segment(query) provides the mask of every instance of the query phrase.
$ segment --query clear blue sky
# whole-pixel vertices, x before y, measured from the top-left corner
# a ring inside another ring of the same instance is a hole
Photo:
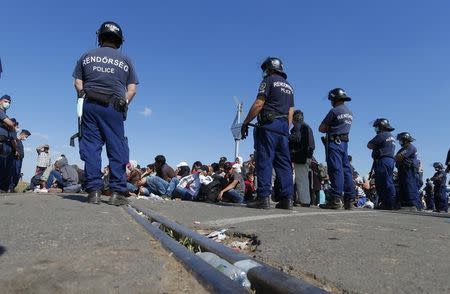
[[[24,170],[27,181],[34,171],[36,156],[34,149],[38,144],[49,143],[53,154],[65,153],[72,163],[79,163],[78,148],[68,148],[68,139],[76,130],[75,96],[71,74],[76,61],[82,53],[96,46],[95,32],[102,21],[113,20],[122,26],[126,39],[123,50],[134,61],[140,80],[137,95],[130,108],[126,128],[130,143],[131,157],[143,165],[153,162],[154,155],[164,154],[172,165],[184,159],[191,164],[197,159],[210,164],[223,155],[233,157],[234,143],[230,130],[235,111],[233,95],[245,100],[245,114],[255,98],[261,76],[259,65],[267,55],[278,56],[284,61],[288,79],[295,89],[295,106],[304,111],[306,120],[314,129],[317,143],[316,156],[321,162],[325,159],[317,128],[330,106],[325,96],[330,88],[343,87],[354,98],[349,107],[354,111],[354,124],[351,134],[350,152],[354,158],[354,166],[363,173],[367,173],[371,165],[370,153],[365,144],[375,135],[370,122],[379,117],[388,117],[398,131],[410,131],[417,140],[416,144],[428,176],[433,172],[431,165],[434,161],[443,161],[450,144],[449,140],[450,54],[450,3],[445,1],[184,1],[25,1],[3,1],[0,7],[0,53],[4,70],[0,83],[0,94],[9,93],[14,99],[9,115],[18,118],[22,126],[34,134],[24,145],[32,150],[26,153]],[[241,144],[241,154],[247,159],[254,143],[248,139]]]

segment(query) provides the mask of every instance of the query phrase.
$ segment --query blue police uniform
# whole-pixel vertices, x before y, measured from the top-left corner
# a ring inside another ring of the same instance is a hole
[[[445,165],[450,166],[450,150],[449,148],[445,162]]]
[[[447,180],[445,171],[441,170],[442,171],[437,171],[432,178],[432,179],[434,186],[434,197],[435,207],[436,211],[441,212],[448,212],[448,195],[446,189],[446,180]]]
[[[272,74],[263,79],[260,85],[258,97],[264,96],[265,100],[263,108],[258,116],[258,123],[262,126],[254,129],[254,140],[255,158],[256,164],[255,168],[257,179],[257,195],[261,199],[271,196],[272,184],[272,170],[274,169],[280,184],[278,197],[281,199],[292,199],[293,193],[293,180],[288,138],[289,130],[288,119],[289,109],[294,106],[294,92],[292,86],[281,76],[277,74]],[[271,131],[276,131],[277,133]]]
[[[5,191],[9,189],[12,174],[13,156],[13,150],[12,146],[11,141],[14,140],[14,136],[15,132],[10,131],[6,125],[2,122],[7,118],[10,118],[6,115],[6,111],[0,108],[0,190]]]
[[[8,189],[12,190],[16,187],[18,183],[20,178],[24,155],[24,148],[23,144],[21,140],[16,139],[16,143],[17,147],[18,157],[13,159],[12,170],[11,181],[10,188]]]
[[[354,199],[355,191],[352,174],[351,166],[348,157],[348,140],[338,139],[341,137],[348,137],[351,127],[353,119],[353,114],[345,104],[342,104],[332,108],[322,122],[324,125],[328,126],[327,137],[326,155],[328,174],[330,179],[331,187],[327,194],[333,199],[337,198],[341,199],[343,195],[345,199]]]
[[[100,103],[87,95],[84,103],[81,130],[83,136],[80,141],[80,157],[85,163],[85,177],[86,181],[85,188],[87,192],[103,190],[103,185],[101,167],[101,156],[102,148],[105,143],[110,169],[110,189],[115,192],[123,193],[127,191],[125,172],[126,166],[129,160],[129,152],[127,139],[124,133],[124,127],[125,113],[117,110],[111,103]],[[83,89],[88,93],[99,93],[103,95],[107,95],[113,99],[125,99],[127,85],[132,84],[138,84],[138,79],[130,59],[116,49],[108,47],[101,47],[92,50],[81,56],[74,70],[73,77],[83,81]]]
[[[399,201],[401,206],[409,207],[414,206],[418,209],[422,208],[419,198],[419,191],[417,181],[418,166],[417,151],[416,147],[410,142],[409,145],[401,148],[397,153],[397,155],[402,155],[402,161],[397,163],[398,174],[399,184]]]
[[[381,203],[380,208],[385,209],[396,209],[396,192],[393,180],[393,174],[395,163],[394,157],[395,153],[395,137],[389,132],[385,131],[377,134],[369,143],[373,145],[372,157],[374,161],[375,183],[377,194]]]

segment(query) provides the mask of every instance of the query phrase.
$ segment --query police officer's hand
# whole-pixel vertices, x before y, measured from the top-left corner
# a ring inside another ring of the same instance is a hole
[[[248,135],[249,124],[244,122],[241,127],[241,139],[245,139]]]

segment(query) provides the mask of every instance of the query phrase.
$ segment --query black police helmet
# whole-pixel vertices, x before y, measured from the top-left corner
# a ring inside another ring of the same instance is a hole
[[[302,111],[300,110],[295,110],[293,116],[295,121],[299,121],[304,119],[304,115]]]
[[[375,120],[373,124],[373,127],[376,127],[381,130],[385,130],[390,132],[396,130],[390,124],[388,119],[383,118],[379,118]]]
[[[351,97],[347,96],[347,94],[345,90],[341,88],[335,88],[328,92],[328,99],[332,101],[351,101]]]
[[[112,42],[118,46],[116,47],[120,47],[124,41],[123,34],[121,27],[116,23],[111,21],[107,21],[103,23],[102,23],[100,27],[97,32],[99,46],[100,45],[105,41],[108,41]]]
[[[443,164],[439,162],[435,162],[434,164],[433,162],[433,168],[441,170],[445,169],[444,168]]]
[[[411,142],[415,141],[415,139],[409,134],[411,133],[406,132],[402,132],[397,135],[397,139],[398,141]]]
[[[283,65],[282,61],[279,58],[275,57],[267,57],[263,63],[261,64],[261,68],[263,72],[267,70],[272,70],[276,72],[286,79],[287,78],[287,74],[284,72]]]

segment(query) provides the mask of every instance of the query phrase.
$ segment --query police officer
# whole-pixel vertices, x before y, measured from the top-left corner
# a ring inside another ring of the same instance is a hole
[[[435,162],[433,165],[436,171],[434,175],[431,179],[434,185],[434,192],[435,212],[448,212],[448,197],[446,189],[446,173],[443,164],[439,162]]]
[[[82,55],[75,68],[73,75],[75,79],[75,87],[79,97],[85,97],[81,128],[82,137],[80,141],[80,157],[85,163],[85,176],[86,180],[85,187],[88,193],[88,203],[99,204],[103,185],[101,167],[101,156],[102,148],[105,143],[110,167],[110,188],[113,192],[109,204],[119,206],[127,202],[123,194],[127,191],[125,173],[125,169],[129,159],[129,152],[127,139],[124,134],[124,121],[126,117],[127,106],[135,96],[138,79],[130,59],[124,55],[118,50],[124,41],[122,29],[117,23],[109,21],[103,23],[97,32],[99,48],[94,49]]]
[[[248,203],[247,207],[267,209],[270,207],[269,196],[271,195],[272,183],[272,170],[274,169],[280,185],[278,198],[281,199],[275,208],[288,209],[292,209],[293,183],[291,162],[290,158],[288,138],[289,128],[292,122],[294,109],[294,91],[291,85],[286,81],[287,75],[283,69],[283,65],[280,59],[275,57],[269,57],[262,63],[261,68],[263,72],[263,80],[260,85],[256,99],[242,125],[241,133],[243,140],[248,134],[248,125],[256,116],[258,120],[258,126],[254,131],[254,142],[256,166],[255,170],[257,178],[257,193],[258,197],[256,201]]]
[[[415,140],[408,131],[397,134],[397,138],[402,148],[397,153],[395,157],[396,165],[398,170],[399,190],[399,201],[401,207],[406,207],[413,210],[420,210],[422,207],[419,197],[419,191],[417,181],[417,175],[419,167],[419,162],[417,158],[417,148],[411,143]]]
[[[391,132],[395,130],[390,124],[388,120],[384,118],[379,118],[374,121],[373,126],[375,128],[376,136],[368,142],[367,147],[372,150],[372,157],[374,161],[373,166],[373,170],[375,174],[375,185],[378,197],[379,197],[379,209],[384,209],[391,210],[396,208],[396,193],[393,181],[393,174],[395,163],[394,159],[395,151],[395,139]]]
[[[14,121],[7,116],[6,112],[9,108],[11,104],[11,97],[8,95],[3,95],[0,99],[0,193],[5,193],[9,189],[12,173],[12,167],[14,156],[16,151],[15,138],[15,125]]]
[[[12,191],[14,191],[14,189],[17,185],[21,175],[21,170],[24,157],[24,147],[22,142],[26,140],[31,134],[28,130],[24,129],[22,129],[22,130],[15,140],[16,141],[17,149],[17,156],[13,161],[12,169],[12,173],[10,189]]]
[[[446,172],[449,173],[450,173],[450,150],[449,148],[445,162],[446,167],[447,165]]]
[[[337,209],[342,208],[342,196],[344,199],[344,209],[351,209],[351,202],[353,201],[355,193],[355,187],[353,181],[351,167],[348,156],[348,148],[349,134],[353,119],[353,114],[345,104],[346,101],[351,101],[351,99],[342,88],[335,88],[328,92],[328,98],[331,102],[332,108],[326,116],[319,127],[319,131],[326,134],[324,141],[326,152],[327,167],[330,180],[331,187],[327,192],[327,199],[326,203],[319,206],[320,208],[329,209]]]

